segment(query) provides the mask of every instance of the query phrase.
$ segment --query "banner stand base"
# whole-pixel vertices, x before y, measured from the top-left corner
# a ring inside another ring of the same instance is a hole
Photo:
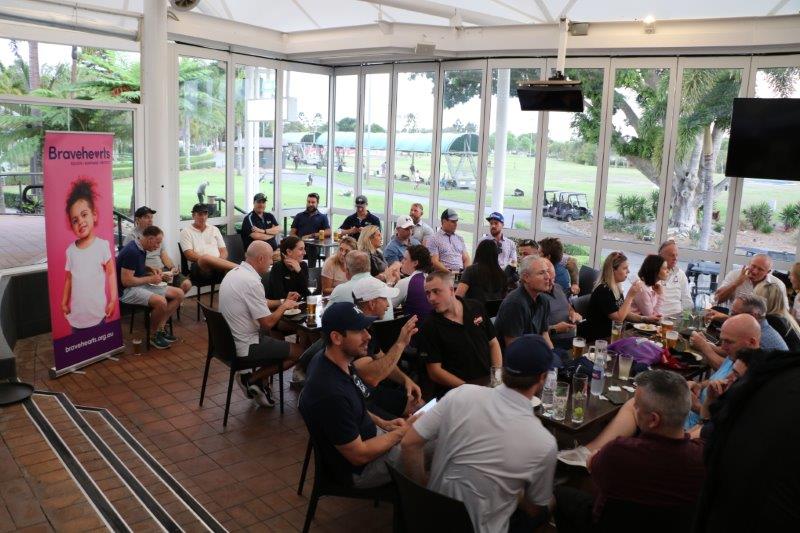
[[[49,370],[49,376],[52,380],[65,374],[75,372],[79,369],[104,359],[109,358],[118,362],[118,358],[112,357],[115,355],[125,351],[125,345],[121,346],[121,347],[86,360],[74,365],[60,369],[53,367]]]

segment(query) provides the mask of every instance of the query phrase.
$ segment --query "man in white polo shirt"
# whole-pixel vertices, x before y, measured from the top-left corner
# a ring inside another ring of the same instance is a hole
[[[788,309],[788,299],[786,299],[786,287],[783,282],[771,274],[772,270],[772,260],[767,254],[756,254],[751,259],[749,265],[743,267],[739,270],[733,270],[729,272],[715,293],[715,298],[718,305],[723,305],[727,302],[731,303],[740,296],[752,294],[756,286],[763,282],[776,284],[782,292]]]
[[[194,205],[192,212],[193,223],[180,231],[180,244],[183,252],[190,264],[190,278],[195,285],[203,285],[219,282],[226,272],[236,267],[235,263],[227,260],[227,251],[224,240],[217,226],[207,225],[209,213],[207,204],[199,203]]]
[[[663,285],[664,290],[661,310],[662,314],[666,316],[679,314],[684,310],[691,309],[693,305],[687,277],[678,265],[678,247],[675,241],[671,239],[662,243],[659,248],[659,255],[667,262],[668,272],[668,276]]]
[[[261,334],[275,326],[286,310],[296,308],[298,296],[291,293],[273,313],[268,308],[261,276],[268,271],[272,263],[272,248],[263,241],[253,241],[248,248],[244,261],[225,276],[219,289],[219,309],[229,326],[233,336],[236,347],[237,356],[259,363],[258,370],[252,373],[240,373],[236,380],[247,396],[260,405],[271,407],[275,405],[269,383],[268,377],[277,371],[277,364],[282,360],[284,369],[290,368],[300,356],[301,352],[299,345],[287,343]]]

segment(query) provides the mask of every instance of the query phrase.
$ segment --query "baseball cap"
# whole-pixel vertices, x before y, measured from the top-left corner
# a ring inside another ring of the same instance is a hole
[[[518,338],[506,348],[504,370],[512,375],[521,377],[538,375],[547,372],[553,368],[560,368],[562,364],[560,359],[546,343],[542,336],[535,334],[528,334]]]
[[[352,291],[355,302],[369,301],[380,297],[389,298],[396,298],[399,294],[399,289],[395,287],[390,287],[383,282],[373,277],[365,277],[354,284]]]
[[[352,303],[348,302],[339,302],[328,305],[322,316],[322,329],[326,334],[335,331],[343,332],[348,331],[359,331],[368,328],[378,317],[368,317],[356,306]]]
[[[368,203],[366,196],[362,195],[360,195],[355,198],[355,205],[367,205]]]
[[[253,203],[260,202],[266,202],[267,198],[265,194],[261,193],[257,193],[253,198]]]
[[[397,218],[396,227],[401,228],[409,228],[414,226],[413,220],[410,216],[406,215],[402,215]]]
[[[498,212],[492,212],[486,219],[486,221],[496,220],[502,223],[504,223],[504,218],[502,214]]]
[[[207,204],[200,203],[196,203],[193,207],[192,209],[192,213],[200,212],[204,212],[208,213],[209,209]]]
[[[143,206],[136,209],[134,215],[137,218],[144,216],[148,214],[156,214],[156,210],[154,210],[146,206]]]
[[[457,213],[454,209],[448,208],[442,212],[440,219],[441,220],[458,221],[459,217]]]

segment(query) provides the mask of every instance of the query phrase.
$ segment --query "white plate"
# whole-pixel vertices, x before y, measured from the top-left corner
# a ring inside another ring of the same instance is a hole
[[[301,310],[297,308],[293,308],[295,309],[290,309],[285,311],[284,314],[286,316],[295,316],[301,313]]]
[[[163,281],[162,282],[154,284],[152,283],[148,285],[150,285],[154,287],[163,287],[167,286],[167,282]]]
[[[533,396],[531,399],[531,403],[533,408],[535,408],[541,405],[542,401],[539,397]]]
[[[634,328],[640,331],[647,332],[653,332],[657,331],[657,326],[654,324],[642,323],[638,323],[633,325]]]

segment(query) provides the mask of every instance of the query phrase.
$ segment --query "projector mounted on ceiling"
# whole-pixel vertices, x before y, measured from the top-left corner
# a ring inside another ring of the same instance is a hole
[[[193,9],[199,5],[200,0],[170,0],[170,4],[171,4],[173,8],[179,11],[189,11]]]

